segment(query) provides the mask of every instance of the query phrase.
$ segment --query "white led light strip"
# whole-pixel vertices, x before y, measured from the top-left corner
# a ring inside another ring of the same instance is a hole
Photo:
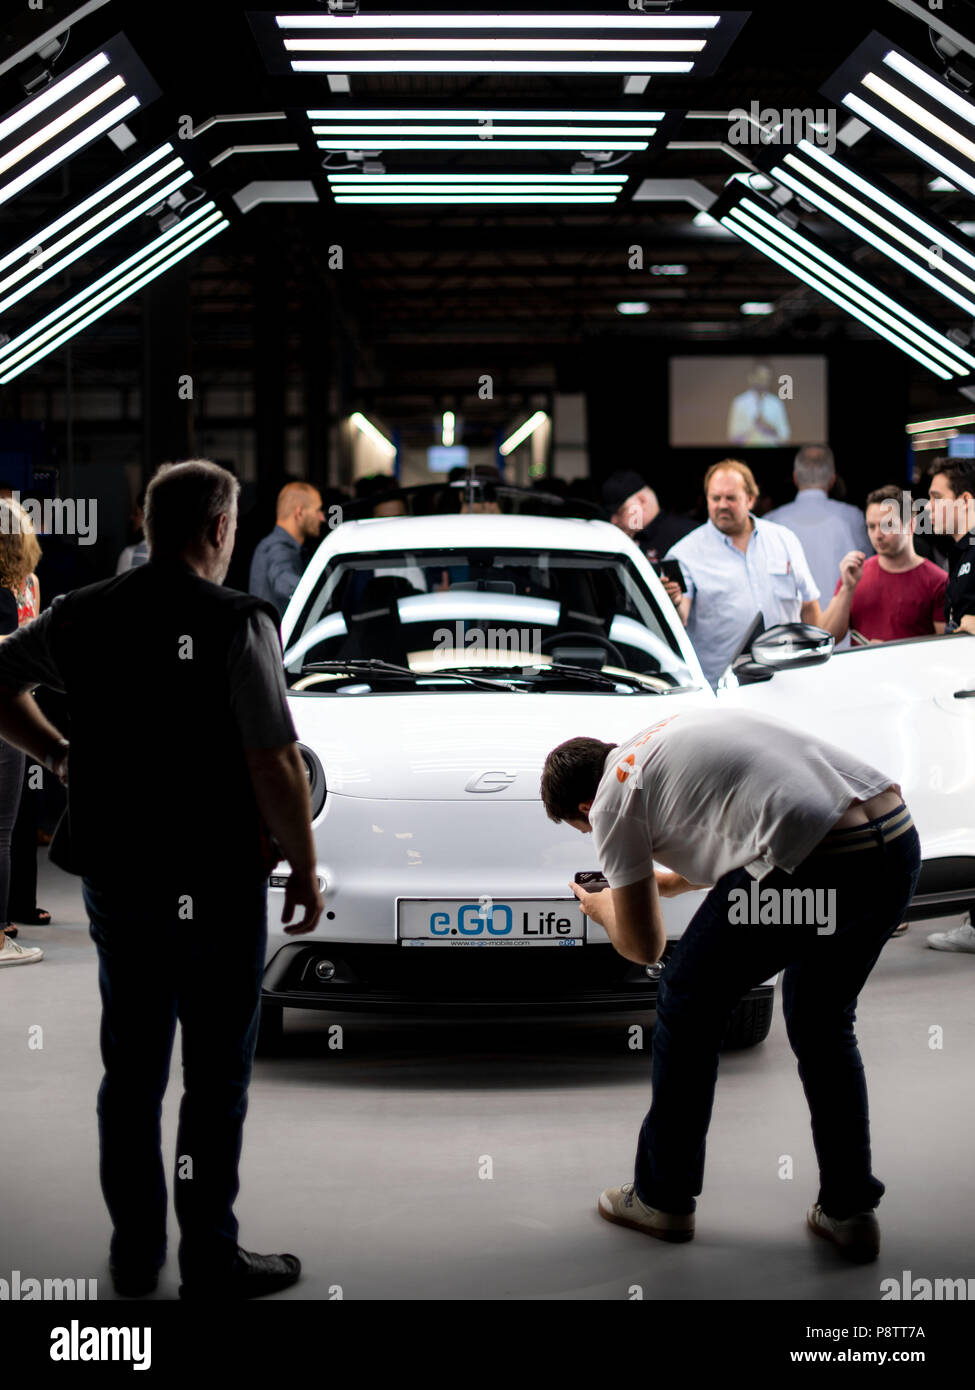
[[[872,73],[867,73],[863,79],[863,87],[892,106],[903,115],[915,121],[917,125],[953,148],[970,160],[975,161],[975,144],[924,106],[916,102],[898,89]]]
[[[595,143],[591,141],[517,141],[472,139],[468,140],[396,140],[383,137],[378,144],[349,136],[342,140],[317,140],[317,147],[322,150],[336,152],[359,148],[391,150],[468,150],[541,151],[545,150],[578,152],[595,151],[642,151],[648,148],[647,142],[614,140]]]
[[[890,304],[910,322],[921,322],[887,297],[867,286],[867,294],[860,293],[855,287],[856,283],[866,285],[859,276],[853,276],[838,263],[820,252],[774,219],[767,220],[776,226],[765,225],[738,206],[731,224],[722,219],[732,230],[740,231],[739,222],[744,224],[760,242],[759,248],[788,258],[794,272],[821,291],[883,336],[889,339],[944,379],[968,373],[960,363],[975,365],[975,360],[926,325],[921,325],[929,335],[936,336],[950,352],[945,352],[908,327],[897,315],[888,313],[877,300]],[[950,370],[945,375],[944,365]],[[762,210],[754,208],[761,216]]]
[[[68,158],[100,135],[112,129],[140,106],[139,98],[133,95],[106,113],[98,120],[78,133],[64,144],[48,154],[36,164],[21,172],[15,179],[0,187],[0,204],[7,201],[27,186]]]
[[[405,137],[439,135],[447,136],[464,135],[480,135],[482,143],[488,148],[491,143],[487,126],[470,121],[465,124],[452,126],[403,123],[395,125],[314,125],[311,133],[321,136],[351,136],[371,137],[376,135]],[[506,137],[515,135],[534,136],[616,137],[653,136],[657,127],[636,126],[632,127],[565,126],[548,125],[518,126],[498,124],[499,133]]]
[[[704,14],[684,17],[667,15],[578,15],[512,14],[496,13],[477,15],[450,14],[438,15],[425,14],[403,15],[398,14],[342,16],[307,14],[276,15],[276,24],[283,29],[382,29],[394,30],[455,29],[594,29],[598,30],[687,29],[715,29],[720,16]]]
[[[70,125],[119,92],[125,87],[124,79],[117,74],[66,111],[33,133],[0,157],[0,173],[4,173],[60,133]]]
[[[693,62],[635,60],[626,62],[593,60],[576,62],[564,61],[469,60],[407,59],[353,60],[341,59],[293,59],[291,65],[294,72],[355,74],[372,73],[452,73],[571,74],[600,73],[628,75],[687,74],[693,70]]]
[[[373,194],[335,195],[335,202],[341,204],[474,204],[605,204],[617,202],[616,195],[563,195],[546,193],[537,195],[495,194],[486,195],[466,194],[453,195],[444,193],[431,194],[413,193],[406,195],[384,194]]]
[[[891,51],[884,56],[884,63],[892,68],[970,124],[975,125],[975,106],[926,72],[901,54]]]
[[[568,119],[592,122],[598,121],[617,122],[658,122],[663,120],[666,113],[662,111],[627,112],[623,111],[549,111],[535,110],[501,111],[481,109],[463,111],[438,109],[417,109],[408,110],[386,109],[329,110],[309,109],[306,114],[311,121],[332,119],[348,121],[397,120],[457,120],[461,115],[470,120],[508,121],[513,120],[542,121],[558,121]]]
[[[893,333],[867,313],[856,307],[840,293],[826,284],[817,276],[795,262],[792,257],[781,252],[766,241],[762,235],[757,234],[750,219],[740,216],[737,208],[731,213],[720,218],[721,223],[755,248],[869,327],[879,335],[913,358],[943,380],[950,380],[952,375],[932,360],[918,352],[898,335]]]
[[[62,304],[57,306],[41,319],[0,348],[0,370],[5,370],[14,362],[60,332],[63,327],[84,315],[91,307],[115,292],[118,287],[134,279],[154,260],[169,253],[172,248],[170,244],[195,235],[203,218],[209,221],[222,216],[209,201],[126,259]]]
[[[59,80],[50,84],[36,97],[22,108],[0,122],[0,141],[4,140],[10,133],[26,124],[98,72],[104,69],[110,63],[106,53],[99,53],[84,63],[77,69]]]
[[[952,237],[943,233],[935,226],[916,214],[908,207],[901,204],[808,141],[800,141],[797,149],[825,167],[873,200],[879,205],[899,218],[907,225],[918,231],[928,244],[936,244],[951,252],[958,260],[975,270],[975,254]]]
[[[198,230],[199,234],[176,250],[170,249],[171,253],[148,272],[92,312],[59,337],[10,371],[6,370],[6,364],[0,363],[0,385],[5,384],[31,367],[37,362],[146,285],[229,226],[229,222],[218,213],[219,221],[203,224]]]
[[[954,184],[975,196],[975,178],[892,120],[881,111],[854,94],[848,92],[843,98],[843,104],[867,123],[879,130],[940,172]]]
[[[586,187],[628,182],[629,177],[626,173],[607,175],[583,175],[543,173],[535,174],[517,173],[505,174],[445,173],[415,174],[389,174],[329,173],[328,181],[335,184],[344,183],[358,184],[365,180],[378,183],[385,181],[424,183],[437,181],[482,183],[486,182],[511,183],[519,182],[560,184],[569,182]]]
[[[332,52],[338,54],[349,52],[426,52],[430,53],[471,52],[533,52],[542,57],[548,54],[588,52],[597,54],[627,51],[639,56],[657,53],[699,53],[705,46],[705,40],[669,39],[628,39],[621,41],[594,39],[513,39],[509,38],[459,39],[440,38],[420,39],[401,38],[383,39],[358,39],[342,37],[333,39],[303,38],[284,40],[284,46],[287,52]]]
[[[975,370],[975,358],[899,303],[777,219],[749,199],[743,199],[741,206],[750,211],[764,224],[765,234],[771,238],[784,238],[821,264],[815,267],[817,273],[824,278],[837,277],[845,293],[891,325],[904,336],[917,342],[930,355],[938,357],[953,369],[958,370],[956,359]]]
[[[930,256],[930,246],[916,241],[865,204],[845,194],[841,188],[818,175],[814,169],[805,165],[791,153],[785,159],[830,192],[841,195],[843,199],[854,211],[864,214],[869,221],[865,221],[846,212],[829,198],[780,165],[771,173],[800,196],[855,233],[935,290],[971,314],[975,316],[975,301],[960,293],[924,265],[906,255],[881,236],[869,225],[870,221],[926,260],[932,268],[940,265],[946,275],[950,275],[971,292],[975,294],[975,282],[936,256]]]
[[[0,259],[0,272],[23,255],[29,255],[36,245],[47,246],[53,238],[77,218],[82,216],[97,204],[100,199],[110,196],[132,178],[137,177],[166,154],[172,153],[173,147],[165,143],[137,164],[97,191],[44,228],[31,238]]]
[[[177,157],[164,166],[76,228],[59,242],[48,245],[37,239],[44,253],[42,263],[44,268],[18,290],[0,300],[0,313],[18,302],[69,265],[162,201],[191,179],[192,174]],[[59,259],[50,260],[90,230],[102,223],[144,193],[145,197],[124,211],[112,221]],[[23,263],[15,272],[0,282],[0,294],[29,274],[36,261],[32,258]],[[176,176],[160,184],[170,173]]]

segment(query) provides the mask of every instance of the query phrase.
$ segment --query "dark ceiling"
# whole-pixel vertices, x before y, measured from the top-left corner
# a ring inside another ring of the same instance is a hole
[[[253,5],[215,4],[205,0],[115,0],[76,24],[58,72],[122,30],[162,89],[162,96],[129,122],[143,149],[175,134],[182,116],[199,125],[212,115],[286,111],[284,121],[222,123],[178,146],[202,185],[231,216],[232,227],[187,267],[193,367],[212,383],[240,381],[261,359],[263,331],[274,332],[286,379],[307,372],[309,353],[321,356],[325,375],[338,373],[344,401],[365,400],[387,417],[429,419],[432,403],[464,398],[482,371],[496,372],[498,395],[559,384],[572,389],[581,351],[608,335],[699,342],[852,338],[866,333],[824,300],[731,236],[692,225],[694,209],[686,202],[630,202],[643,177],[698,180],[716,194],[738,166],[723,149],[653,149],[621,166],[631,177],[620,203],[607,208],[450,209],[352,208],[333,205],[303,118],[304,109],[354,103],[440,106],[537,105],[723,112],[752,103],[777,109],[826,107],[818,87],[873,28],[930,63],[936,62],[925,28],[886,0],[787,0],[750,6],[750,18],[714,77],[654,77],[644,97],[623,96],[621,78],[355,77],[351,97],[334,97],[324,77],[270,76],[246,16]],[[75,340],[71,359],[75,389],[139,386],[143,305],[137,295]],[[118,171],[126,158],[105,139],[0,210],[0,249]],[[855,154],[927,206],[957,221],[970,216],[970,199],[929,192],[927,168],[873,133],[857,144]],[[318,205],[263,205],[242,216],[231,195],[253,180],[315,180]],[[61,350],[0,393],[0,413],[16,413],[16,390],[58,389],[65,377]],[[912,408],[922,410],[960,402],[918,369]],[[728,122],[676,119],[671,140],[720,139]],[[907,296],[944,326],[970,326],[912,281]],[[211,168],[209,161],[232,144],[296,141],[297,153],[233,154]],[[15,73],[0,77],[0,112],[24,99]],[[948,0],[942,14],[975,33],[968,0]],[[743,318],[739,304],[754,299],[775,301],[776,313],[764,318]],[[649,301],[649,315],[624,320],[614,306],[633,299]],[[50,21],[50,1],[41,13],[17,6],[17,23]],[[653,263],[684,263],[687,275],[653,275]],[[564,155],[540,155],[538,168],[565,169]],[[629,268],[631,246],[644,247],[644,271]],[[329,246],[343,247],[342,270],[328,268]],[[893,288],[904,281],[887,261],[882,274]],[[438,8],[429,4],[396,6],[383,1],[374,10]],[[835,240],[836,230],[812,217],[809,224]],[[83,262],[72,269],[78,283],[90,272]],[[497,408],[508,419],[510,398]],[[707,9],[697,2],[674,11]]]

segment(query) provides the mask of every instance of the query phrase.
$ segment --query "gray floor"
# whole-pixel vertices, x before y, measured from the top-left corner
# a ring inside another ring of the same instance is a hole
[[[630,1178],[635,1135],[648,1101],[648,1053],[628,1049],[630,1019],[480,1024],[407,1023],[289,1011],[287,1055],[257,1064],[246,1131],[239,1211],[242,1239],[251,1250],[293,1250],[305,1261],[306,1277],[284,1297],[367,1299],[602,1299],[649,1298],[878,1299],[884,1277],[975,1277],[975,1192],[969,1176],[975,1139],[973,1088],[975,958],[924,949],[924,933],[946,924],[931,922],[888,944],[861,1001],[859,1033],[871,1090],[875,1168],[889,1189],[880,1209],[884,1247],[878,1265],[851,1269],[804,1229],[803,1217],[817,1187],[806,1111],[779,1009],[766,1044],[722,1059],[696,1240],[672,1247],[600,1221],[593,1208],[600,1188]],[[44,864],[39,901],[55,913],[56,926],[21,929],[21,942],[45,946],[40,965],[0,972],[0,1033],[5,1074],[0,1162],[4,1189],[0,1242],[0,1276],[97,1278],[100,1298],[113,1298],[106,1267],[108,1228],[97,1180],[94,1099],[99,1077],[95,959],[75,881]],[[163,1125],[170,1153],[175,1139],[177,1058]],[[178,1279],[171,1259],[158,1296],[174,1298]],[[329,1024],[344,1025],[343,1050],[329,1048]],[[28,1047],[31,1027],[43,1027],[43,1048]],[[783,1155],[792,1157],[794,1177],[779,1177]],[[943,1029],[943,1048],[928,1046],[932,1027]]]

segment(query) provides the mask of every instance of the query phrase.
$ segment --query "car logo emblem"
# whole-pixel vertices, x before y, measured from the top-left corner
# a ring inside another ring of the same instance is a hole
[[[465,786],[465,791],[473,793],[490,793],[502,790],[513,783],[516,775],[503,771],[487,771],[471,779]]]

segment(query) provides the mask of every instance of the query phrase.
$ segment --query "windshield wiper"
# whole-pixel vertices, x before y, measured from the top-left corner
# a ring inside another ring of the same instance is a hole
[[[463,682],[474,687],[495,691],[500,689],[517,690],[508,682],[462,674],[453,669],[426,671],[417,671],[405,666],[376,659],[350,659],[308,663],[302,666],[301,673],[320,671],[347,671],[353,674],[389,675],[406,676],[414,680],[445,677]]]
[[[567,663],[554,662],[540,666],[522,669],[534,669],[543,674],[554,673],[602,686],[614,687],[623,682],[646,693],[659,694],[663,693],[636,675],[610,675],[587,668]]]

